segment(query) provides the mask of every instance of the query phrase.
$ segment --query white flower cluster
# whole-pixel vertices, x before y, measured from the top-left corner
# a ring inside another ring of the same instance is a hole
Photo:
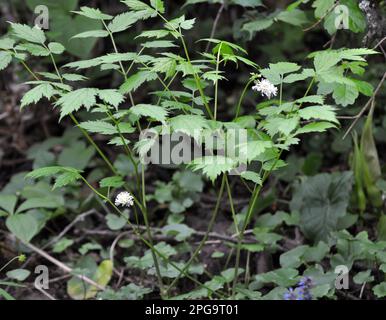
[[[116,196],[115,203],[116,206],[125,206],[129,207],[134,205],[134,199],[132,195],[128,192],[124,191],[126,192],[121,192]]]
[[[263,78],[262,80],[257,80],[252,88],[252,90],[260,92],[263,97],[265,95],[269,100],[272,96],[276,96],[277,94],[277,88],[268,80]]]

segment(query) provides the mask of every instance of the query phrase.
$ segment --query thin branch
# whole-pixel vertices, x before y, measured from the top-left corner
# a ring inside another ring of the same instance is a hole
[[[342,139],[343,141],[351,131],[356,124],[371,104],[374,99],[381,88],[383,83],[386,79],[386,71],[374,92],[370,99],[369,99],[365,105],[361,110],[355,117],[354,115],[354,120],[350,126],[347,130]]]
[[[100,290],[104,291],[106,289],[105,288],[86,276],[73,273],[73,269],[68,266],[60,261],[51,256],[46,252],[38,248],[30,243],[24,242],[23,243],[23,244],[36,253],[49,261],[54,264],[65,272],[70,274],[91,285],[94,286]]]
[[[219,20],[221,16],[222,12],[223,11],[225,7],[225,3],[223,2],[220,7],[215,18],[212,28],[210,36],[210,38],[213,38],[215,34]],[[210,42],[208,42],[206,46],[205,52],[208,52],[210,46]]]

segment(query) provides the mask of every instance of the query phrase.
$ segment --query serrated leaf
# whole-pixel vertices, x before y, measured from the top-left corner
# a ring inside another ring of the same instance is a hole
[[[80,8],[80,11],[73,12],[91,19],[100,20],[111,20],[113,17],[110,15],[105,14],[100,11],[100,10],[96,8],[92,8],[84,6]]]
[[[266,129],[268,133],[271,137],[280,132],[287,136],[294,130],[295,130],[297,126],[299,123],[299,118],[297,117],[285,118],[273,117],[275,118],[269,118],[264,125],[264,129]]]
[[[139,71],[138,73],[134,74],[127,79],[121,86],[119,90],[122,94],[134,91],[140,87],[145,82],[157,79],[157,75],[153,72],[147,71]]]
[[[336,103],[340,105],[345,106],[353,104],[359,95],[359,93],[358,89],[356,85],[342,84],[336,84],[334,88],[333,95],[333,97]]]
[[[246,172],[242,172],[241,175],[242,178],[253,182],[256,184],[260,185],[262,184],[262,180],[259,175],[255,172],[251,171],[244,171]]]
[[[189,164],[193,171],[202,170],[203,174],[204,174],[213,182],[221,174],[230,171],[236,167],[237,163],[234,159],[229,158],[222,156],[216,155],[218,156],[207,156],[195,159]]]
[[[242,30],[248,32],[249,34],[249,40],[251,40],[255,33],[266,29],[270,27],[273,23],[274,22],[272,18],[267,18],[263,17],[265,18],[259,18],[254,20],[250,22],[245,23],[242,27]]]
[[[0,40],[0,49],[4,50],[8,50],[13,49],[15,42],[15,40],[8,38],[3,38],[1,39]]]
[[[131,26],[136,22],[138,21],[140,16],[135,12],[125,12],[114,17],[114,18],[108,25],[108,29],[113,33],[115,33],[123,31],[127,29]]]
[[[92,31],[86,31],[75,35],[71,38],[77,39],[78,38],[101,38],[106,37],[109,35],[107,31],[105,30],[90,30]]]
[[[10,63],[12,60],[12,54],[8,52],[5,52],[1,51],[0,54],[0,71],[5,69]]]
[[[100,89],[99,91],[98,89],[98,94],[99,98],[103,100],[105,102],[115,107],[116,109],[125,99],[125,98],[118,90],[112,89]]]
[[[171,127],[174,132],[180,132],[192,137],[197,141],[201,134],[203,129],[208,127],[207,121],[201,116],[197,115],[180,115],[170,119],[170,123]]]
[[[144,31],[137,36],[136,38],[142,38],[140,37],[147,38],[155,38],[160,39],[165,37],[169,35],[170,33],[170,31],[166,30],[147,30],[149,31]]]
[[[299,112],[300,117],[307,120],[313,119],[317,119],[338,123],[338,120],[336,119],[335,108],[331,106],[327,105],[323,105],[319,106],[312,106],[300,109]]]
[[[151,5],[154,9],[162,14],[165,13],[165,9],[163,0],[150,0],[150,3]]]
[[[95,98],[98,93],[98,89],[92,88],[84,88],[75,90],[64,95],[55,103],[55,106],[61,106],[61,115],[60,119],[69,114],[81,108],[82,106],[88,109],[96,104],[96,98]]]
[[[150,41],[142,44],[143,47],[146,48],[168,48],[177,47],[177,45],[172,42],[174,41],[166,40],[153,40],[155,41]]]
[[[63,187],[68,185],[80,179],[81,177],[79,173],[77,172],[65,172],[57,177],[55,180],[55,185],[54,183],[53,189],[55,189]]]
[[[310,95],[296,100],[297,103],[301,104],[306,103],[310,103],[323,104],[324,102],[324,96],[320,95]]]
[[[49,100],[56,92],[56,90],[48,83],[43,83],[26,92],[21,101],[21,108],[22,108],[30,104],[35,104],[40,101],[43,97],[45,97]]]
[[[101,188],[106,187],[118,188],[123,186],[125,182],[123,180],[121,176],[113,176],[111,177],[107,177],[103,179],[99,182]]]
[[[18,45],[15,49],[18,50],[24,50],[30,53],[31,55],[36,56],[47,56],[51,53],[46,48],[40,45],[31,43],[26,43]]]
[[[58,166],[53,166],[49,167],[45,167],[36,169],[32,171],[26,175],[26,178],[36,179],[44,177],[49,177],[61,172],[74,172],[79,173],[80,171],[76,169],[68,167]]]
[[[43,31],[39,28],[35,26],[31,27],[27,25],[16,23],[11,23],[11,26],[13,34],[18,38],[26,41],[40,44],[44,44],[46,40],[46,38]]]
[[[164,123],[166,121],[166,117],[168,113],[168,111],[161,107],[153,105],[145,104],[139,104],[130,108],[129,112],[139,117],[146,116],[144,117],[149,117],[153,119]]]
[[[299,134],[314,132],[323,132],[330,128],[335,128],[335,125],[329,122],[315,122],[313,123],[307,124],[301,128],[300,128],[296,131],[296,135]]]
[[[83,81],[88,79],[85,76],[76,74],[69,74],[67,73],[62,75],[62,78],[68,81]]]

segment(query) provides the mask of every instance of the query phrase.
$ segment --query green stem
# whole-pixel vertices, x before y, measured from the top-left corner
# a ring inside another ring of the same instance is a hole
[[[138,228],[134,225],[131,222],[110,199],[106,197],[95,189],[84,177],[80,175],[82,180],[93,192],[103,200],[111,205],[114,209],[120,216],[125,218],[127,223],[131,227],[134,232],[145,245],[149,247],[150,250],[155,252],[159,257],[163,259],[165,263],[169,264],[178,271],[183,274],[189,279],[198,285],[208,290],[212,294],[216,294],[220,298],[225,298],[220,294],[218,292],[214,292],[211,288],[203,284],[193,277],[189,275],[189,273],[179,267],[173,262],[168,259],[168,257],[158,250],[146,239],[142,235]],[[137,198],[133,197],[136,204],[143,210],[143,209]]]
[[[214,110],[214,119],[215,121],[217,117],[218,93],[218,79],[216,79],[215,84],[215,93]],[[219,65],[222,43],[221,43],[218,50],[216,64],[216,75],[218,76],[219,69]]]
[[[244,99],[246,92],[251,84],[253,83],[254,79],[250,79],[244,88],[241,95],[237,105],[235,117],[233,118],[237,119],[240,113],[241,105]]]
[[[200,252],[208,238],[209,234],[211,231],[214,225],[220,205],[221,199],[223,194],[226,176],[224,173],[222,180],[220,189],[215,207],[214,211],[210,220],[208,226],[206,233],[188,262],[185,264],[182,270],[186,272],[196,257]],[[182,274],[181,272],[172,282],[169,286],[166,291],[168,293],[174,286],[180,278]]]

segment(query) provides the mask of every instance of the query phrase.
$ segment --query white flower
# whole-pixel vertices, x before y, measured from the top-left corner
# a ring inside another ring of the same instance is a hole
[[[129,207],[134,205],[134,199],[132,195],[128,192],[124,191],[126,192],[120,192],[117,196],[115,200],[115,205],[118,206],[125,206]]]
[[[269,100],[272,96],[276,96],[277,94],[277,88],[268,80],[263,78],[261,81],[259,80],[256,81],[254,87],[253,85],[252,90],[260,92],[263,97],[265,95]]]

